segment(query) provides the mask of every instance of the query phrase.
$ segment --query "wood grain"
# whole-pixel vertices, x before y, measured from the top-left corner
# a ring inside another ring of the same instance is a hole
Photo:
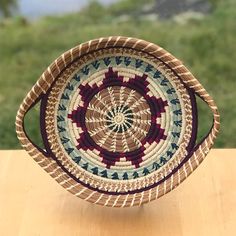
[[[20,235],[24,236],[41,235],[45,236],[50,235],[100,235],[104,236],[109,235],[130,235],[128,236],[137,235],[184,235],[188,236],[193,235],[199,236],[210,235],[236,235],[236,149],[214,149],[198,169],[185,181],[176,189],[168,194],[159,199],[141,207],[137,207],[121,209],[107,208],[91,204],[76,197],[68,192],[59,185],[44,171],[39,167],[25,151],[0,151],[0,236]]]

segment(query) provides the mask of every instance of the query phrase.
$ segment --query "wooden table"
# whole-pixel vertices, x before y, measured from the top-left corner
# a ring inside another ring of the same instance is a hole
[[[137,207],[121,209],[107,208],[90,204],[74,196],[65,190],[52,179],[29,157],[25,151],[0,151],[0,235],[3,236],[19,235],[26,236],[40,235],[44,236],[49,235],[67,235],[71,236],[78,235],[100,235],[104,236],[127,235],[131,236],[148,235],[170,235],[203,236],[220,235],[227,236],[236,234],[236,150],[224,149],[216,149],[211,151],[209,155],[206,159],[193,174],[176,189],[158,200],[150,203],[141,207]]]

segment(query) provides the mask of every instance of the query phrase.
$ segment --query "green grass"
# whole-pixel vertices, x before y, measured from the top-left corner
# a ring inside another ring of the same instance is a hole
[[[85,41],[95,38],[113,35],[121,35],[141,38],[158,44],[166,49],[182,61],[201,82],[206,89],[214,98],[221,114],[221,131],[214,147],[236,147],[236,124],[235,120],[236,114],[236,95],[235,91],[236,85],[235,71],[236,55],[236,3],[232,0],[226,0],[218,3],[216,8],[212,14],[199,21],[190,21],[186,24],[180,26],[174,22],[154,22],[131,19],[125,22],[117,22],[111,14],[105,8],[101,8],[102,14],[86,11],[61,17],[49,17],[33,23],[25,23],[16,18],[0,24],[0,105],[1,109],[0,124],[0,149],[12,149],[21,147],[16,137],[14,124],[16,112],[23,98],[47,66],[56,58],[65,51],[74,46]],[[209,129],[211,118],[208,108],[199,100],[199,137],[203,136]],[[39,109],[37,106],[27,118],[27,130],[36,142],[41,142],[38,130]],[[87,17],[94,13],[92,19]]]

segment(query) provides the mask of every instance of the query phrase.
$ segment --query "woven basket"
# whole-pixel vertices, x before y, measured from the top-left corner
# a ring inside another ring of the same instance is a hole
[[[82,44],[64,53],[49,66],[26,96],[18,111],[16,119],[16,129],[17,135],[22,145],[39,165],[61,185],[71,193],[90,202],[111,207],[123,207],[139,205],[156,199],[172,190],[188,177],[203,160],[213,144],[219,129],[219,114],[213,100],[199,82],[186,68],[180,61],[157,45],[138,39],[113,36],[113,37],[96,39]],[[44,151],[31,141],[24,129],[24,117],[28,110],[40,101],[41,132],[45,147]],[[199,96],[210,108],[213,114],[213,124],[210,130],[203,140],[196,144],[197,122],[197,113],[195,95]]]

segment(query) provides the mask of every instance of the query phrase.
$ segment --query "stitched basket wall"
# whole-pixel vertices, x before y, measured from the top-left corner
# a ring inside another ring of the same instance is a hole
[[[160,197],[173,189],[192,173],[205,157],[211,147],[219,129],[219,114],[213,100],[202,86],[178,59],[157,45],[138,39],[113,36],[113,37],[96,39],[82,44],[66,52],[54,61],[42,75],[27,95],[19,109],[16,120],[16,132],[22,145],[39,165],[46,171],[61,185],[75,195],[90,202],[106,206],[121,207],[140,205]],[[27,111],[39,101],[41,102],[41,132],[45,147],[44,151],[32,142],[25,132],[24,125],[24,117]],[[209,132],[201,142],[196,145],[197,121],[197,114],[195,94],[208,104],[213,114],[213,123]]]

